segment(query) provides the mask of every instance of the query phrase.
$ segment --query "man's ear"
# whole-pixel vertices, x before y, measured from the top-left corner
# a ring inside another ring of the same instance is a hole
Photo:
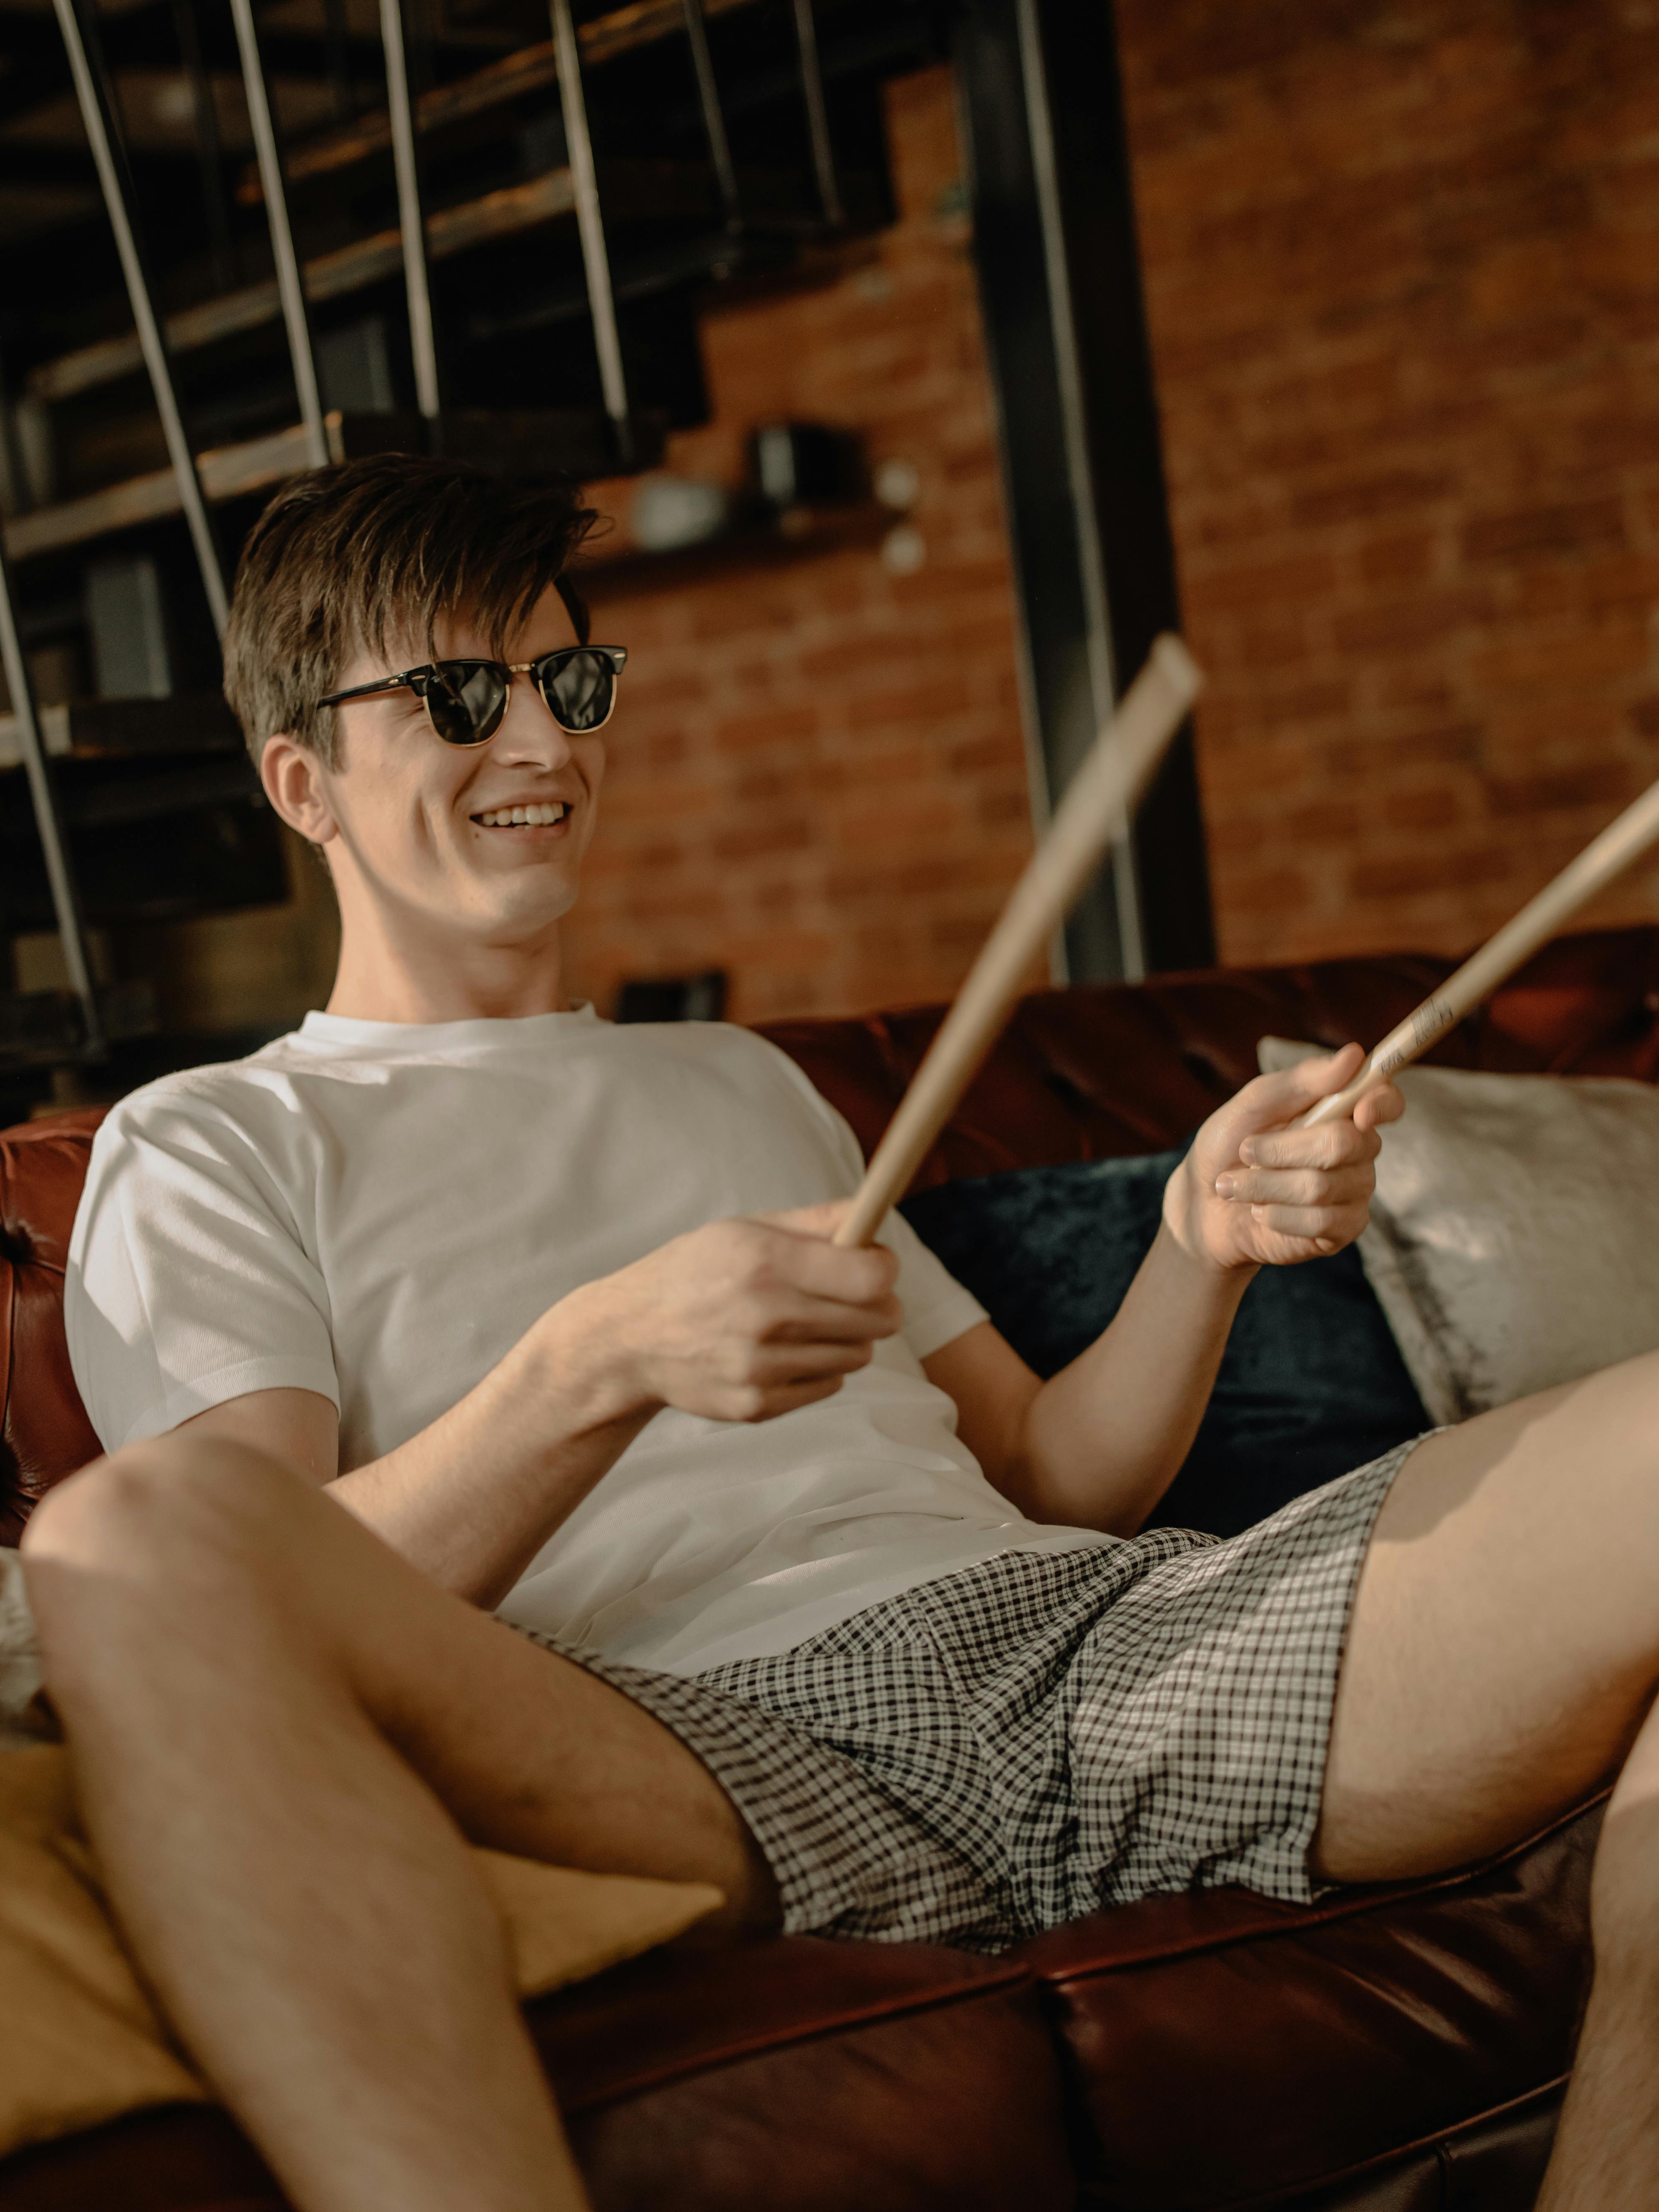
[[[337,836],[338,829],[323,790],[322,763],[315,752],[297,744],[287,732],[278,732],[265,739],[258,766],[262,784],[270,805],[283,820],[314,845],[324,846]]]

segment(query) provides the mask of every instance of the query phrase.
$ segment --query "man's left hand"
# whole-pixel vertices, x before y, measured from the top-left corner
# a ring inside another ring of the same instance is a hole
[[[1378,1127],[1399,1118],[1406,1103],[1395,1085],[1385,1084],[1363,1097],[1352,1115],[1304,1130],[1288,1126],[1321,1098],[1343,1088],[1364,1062],[1363,1049],[1352,1043],[1328,1058],[1312,1057],[1290,1070],[1255,1079],[1202,1126],[1185,1160],[1166,1185],[1163,1215],[1171,1234],[1189,1255],[1217,1268],[1293,1264],[1335,1253],[1354,1240],[1366,1225],[1381,1141]]]

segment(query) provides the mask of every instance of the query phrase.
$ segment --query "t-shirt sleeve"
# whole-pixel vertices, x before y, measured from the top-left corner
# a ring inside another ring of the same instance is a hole
[[[72,1370],[94,1428],[106,1450],[165,1431],[216,1406],[264,1389],[305,1388],[339,1403],[326,1285],[304,1244],[277,1177],[249,1133],[210,1098],[185,1092],[140,1093],[117,1107],[98,1132],[71,1238],[65,1277],[65,1323]]]
[[[925,1359],[989,1317],[979,1300],[954,1278],[898,1212],[890,1212],[878,1237],[895,1253],[901,1263],[896,1289],[904,1312],[903,1338],[917,1359]],[[798,1091],[803,1094],[826,1129],[850,1194],[862,1179],[866,1163],[857,1139],[845,1118],[827,1101],[793,1060],[768,1043]]]
[[[879,1239],[897,1255],[900,1264],[896,1291],[904,1311],[903,1337],[918,1359],[925,1359],[989,1317],[981,1302],[953,1277],[901,1214],[894,1211],[879,1232]]]

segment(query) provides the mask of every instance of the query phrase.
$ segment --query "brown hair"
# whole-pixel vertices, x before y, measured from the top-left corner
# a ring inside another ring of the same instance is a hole
[[[224,690],[257,763],[269,737],[283,731],[334,766],[338,759],[335,710],[318,706],[358,651],[384,655],[410,646],[434,653],[436,625],[465,610],[483,629],[495,653],[550,586],[558,588],[585,642],[586,610],[563,572],[599,519],[571,484],[518,484],[457,461],[388,453],[301,474],[284,486],[258,520],[241,552],[224,641]]]

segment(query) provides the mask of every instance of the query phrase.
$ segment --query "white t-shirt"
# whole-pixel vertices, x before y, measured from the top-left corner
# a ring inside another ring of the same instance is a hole
[[[214,1406],[262,1389],[299,1388],[331,1398],[339,1409],[343,1472],[375,1458],[421,1431],[467,1393],[558,1298],[710,1219],[810,1204],[850,1193],[863,1166],[852,1132],[786,1055],[750,1032],[719,1024],[610,1025],[586,1009],[527,1018],[408,1026],[309,1014],[301,1030],[245,1060],[164,1078],[118,1104],[98,1132],[68,1258],[65,1315],[73,1373],[106,1449],[163,1431]],[[898,1255],[905,1328],[831,1399],[763,1424],[725,1425],[668,1409],[659,1413],[544,1547],[499,1609],[503,1616],[633,1662],[681,1673],[785,1649],[884,1597],[1008,1548],[1071,1548],[1111,1539],[1025,1522],[989,1484],[955,1433],[955,1404],[927,1383],[918,1362],[982,1320],[982,1310],[895,1215],[884,1235]]]

